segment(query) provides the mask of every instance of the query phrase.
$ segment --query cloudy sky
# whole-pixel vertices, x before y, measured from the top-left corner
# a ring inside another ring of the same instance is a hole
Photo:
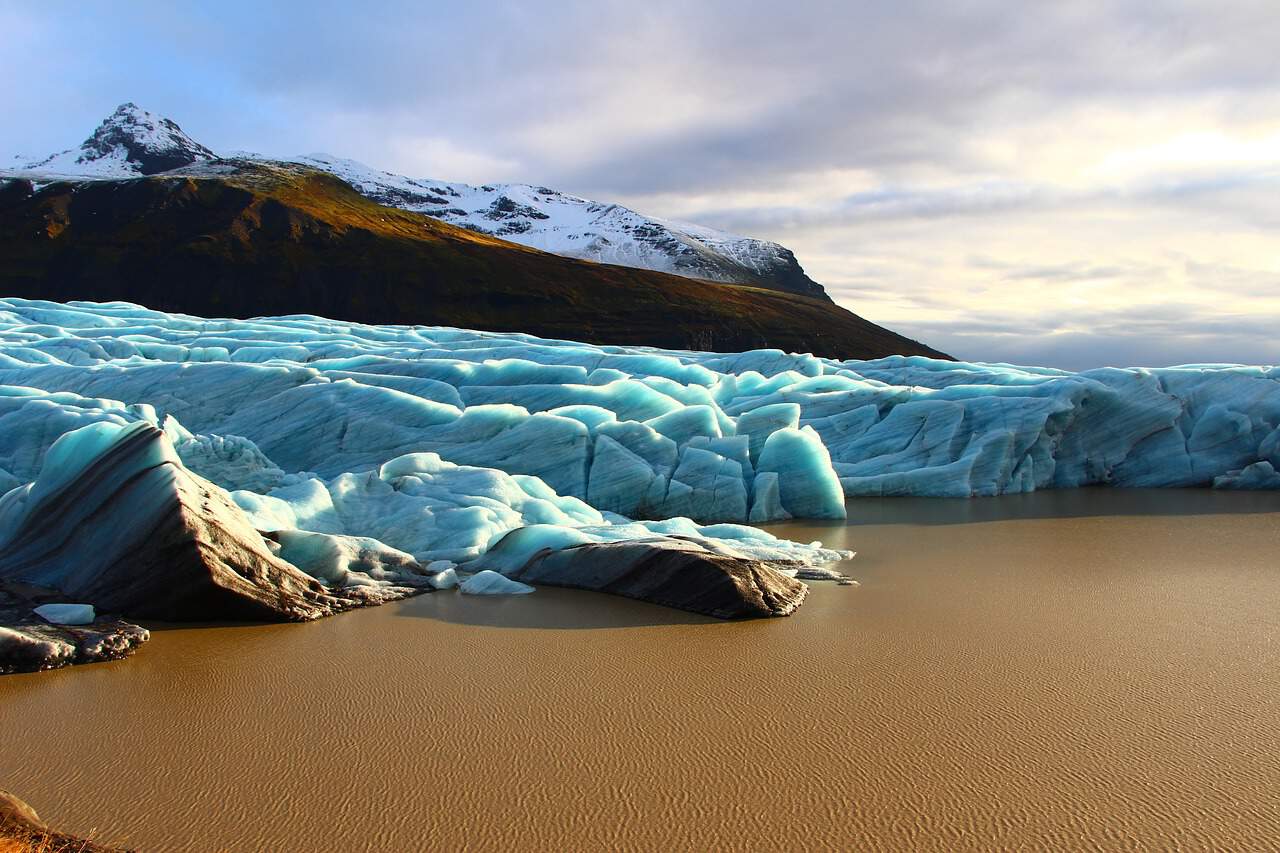
[[[183,10],[169,2],[67,8],[1,0],[0,153],[40,155],[76,145],[122,100],[167,115],[211,148],[285,155],[325,151],[405,174],[475,182],[526,181],[773,240],[793,248],[807,271],[849,309],[964,358],[1077,367],[1215,361],[1280,362],[1280,15],[1274,0],[1199,2],[807,2],[483,3],[378,3],[376,11],[353,11],[357,4],[229,2]]]

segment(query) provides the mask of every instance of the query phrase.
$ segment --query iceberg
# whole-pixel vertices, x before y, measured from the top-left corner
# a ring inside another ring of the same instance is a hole
[[[93,623],[96,606],[137,617],[172,621],[237,620],[301,621],[424,592],[458,587],[469,595],[525,594],[534,588],[473,562],[516,532],[542,557],[548,549],[631,541],[653,551],[683,539],[697,539],[708,554],[721,555],[739,541],[745,552],[786,563],[838,559],[846,554],[780,541],[765,533],[731,525],[700,526],[685,518],[643,523],[598,511],[577,498],[562,496],[538,478],[446,462],[435,452],[404,453],[370,470],[323,479],[302,471],[267,479],[283,481],[262,494],[243,489],[230,493],[187,468],[179,447],[236,447],[235,458],[256,463],[236,470],[281,471],[252,444],[199,440],[165,414],[161,430],[155,410],[140,408],[138,419],[122,424],[110,416],[60,434],[45,451],[36,478],[0,497],[0,583],[35,585],[94,603],[42,605],[34,613],[59,624]],[[88,647],[85,633],[73,643],[47,631],[6,629],[3,667],[43,668],[123,653],[140,642],[130,626],[103,637],[101,654]],[[457,560],[469,560],[467,579],[459,583]],[[729,603],[720,609],[728,615],[754,615]],[[756,589],[747,585],[728,592],[750,597]],[[510,566],[524,570],[532,552]]]
[[[33,608],[33,612],[51,624],[59,625],[80,626],[92,624],[96,618],[94,607],[87,604],[49,603]]]
[[[436,572],[430,576],[429,580],[432,587],[437,590],[446,590],[456,588],[460,582],[455,568],[451,564],[449,567]],[[428,569],[432,567],[429,564]]]
[[[463,581],[458,587],[462,593],[472,595],[509,595],[528,594],[535,591],[534,587],[512,580],[497,572],[490,570],[483,570]]]

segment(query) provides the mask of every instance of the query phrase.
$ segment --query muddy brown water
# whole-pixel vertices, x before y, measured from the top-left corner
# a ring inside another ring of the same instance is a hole
[[[544,588],[532,596],[488,599],[438,594],[303,625],[163,629],[132,660],[0,679],[0,785],[24,797],[55,827],[153,850],[703,849],[1225,848],[1280,849],[1280,495],[1081,490],[973,501],[861,500],[850,503],[850,525],[777,524],[776,533],[857,549],[846,569],[862,586],[815,585],[805,605],[791,618],[728,624],[590,593]]]

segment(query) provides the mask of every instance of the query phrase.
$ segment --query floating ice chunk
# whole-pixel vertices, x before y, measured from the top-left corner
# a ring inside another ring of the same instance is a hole
[[[42,475],[33,484],[15,489],[0,499],[0,579],[55,588],[109,611],[173,621],[229,618],[303,620],[410,593],[405,586],[357,594],[330,594],[318,581],[273,554],[226,492],[184,469],[165,433],[145,421],[118,428],[109,445],[98,446],[101,430],[93,426],[62,436],[51,450],[50,481]],[[76,471],[67,467],[87,449]]]
[[[468,578],[459,585],[460,591],[466,594],[479,595],[496,595],[527,594],[535,591],[534,587],[508,579],[503,575],[491,570],[484,570]]]
[[[459,585],[459,579],[455,568],[451,564],[450,566],[435,573],[430,576],[430,582],[431,586],[438,590],[446,590],[454,588]]]
[[[808,588],[773,568],[728,549],[707,547],[708,543],[656,537],[651,540],[605,542],[581,545],[558,551],[541,551],[513,575],[515,579],[550,585],[600,591],[726,619],[789,615],[803,600]]]
[[[92,624],[96,618],[94,607],[89,604],[57,603],[51,603],[35,607],[34,612],[46,621],[52,624],[77,626]]]

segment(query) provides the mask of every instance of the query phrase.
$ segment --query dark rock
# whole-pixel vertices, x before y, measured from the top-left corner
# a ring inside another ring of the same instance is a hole
[[[34,185],[30,180],[22,179],[10,179],[8,180],[0,180],[0,209],[17,205],[29,199],[34,193]]]

